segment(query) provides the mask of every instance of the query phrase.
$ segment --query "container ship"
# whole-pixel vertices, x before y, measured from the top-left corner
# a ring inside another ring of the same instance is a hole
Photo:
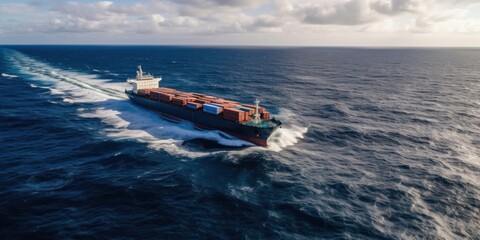
[[[137,74],[135,79],[127,79],[127,81],[133,88],[124,90],[131,101],[146,108],[153,110],[170,119],[189,121],[199,128],[213,130],[218,130],[235,137],[258,145],[266,147],[268,139],[283,123],[275,118],[271,118],[271,114],[263,107],[259,106],[259,101],[255,100],[254,105],[241,103],[216,97],[198,93],[184,92],[169,88],[160,87],[159,84],[162,78],[143,72],[141,66],[138,66]]]

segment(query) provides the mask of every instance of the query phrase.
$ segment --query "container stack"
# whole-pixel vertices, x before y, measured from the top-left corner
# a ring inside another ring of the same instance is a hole
[[[202,105],[201,103],[192,102],[188,102],[187,105],[188,108],[195,109],[199,109],[203,106]]]
[[[175,95],[179,97],[190,98],[195,97],[195,96],[188,93],[175,93]]]
[[[226,119],[239,122],[242,121],[244,121],[245,117],[245,112],[232,108],[225,108],[223,112],[223,117]]]
[[[261,113],[261,119],[265,120],[269,120],[270,118],[270,112],[263,111],[265,112]]]
[[[155,90],[157,90],[161,92],[169,93],[173,93],[177,92],[177,90],[168,88],[160,87],[162,88],[155,88]]]
[[[211,103],[211,101],[204,99],[206,100],[202,99],[196,99],[195,102],[202,104]]]
[[[141,96],[145,96],[150,94],[150,89],[141,89],[137,91],[137,94]]]
[[[250,113],[250,109],[248,108],[246,108],[238,106],[236,107],[235,108],[235,109],[243,112],[244,114],[244,120],[247,121],[251,120]]]
[[[245,112],[249,115],[253,115],[255,111],[256,110],[251,108],[240,106],[235,109],[241,110]]]
[[[187,98],[179,97],[173,97],[172,100],[172,104],[179,106],[185,106],[187,103]]]
[[[202,94],[185,92],[181,92],[174,89],[159,87],[161,88],[144,89],[138,90],[137,94],[140,96],[150,96],[150,98],[164,102],[171,102],[173,105],[185,107],[196,110],[201,108],[205,112],[211,114],[218,115],[223,112],[222,116],[226,119],[239,122],[246,121],[251,121],[252,117],[255,112],[256,107],[254,105],[246,104],[242,104],[237,102]],[[271,116],[269,112],[266,112],[264,107],[259,107],[258,110],[261,115],[261,119],[265,120],[269,120]]]
[[[224,104],[224,101],[221,99],[216,99],[211,101],[212,104],[216,104],[220,105]]]
[[[240,103],[233,101],[227,100],[223,100],[224,102],[224,104],[231,105],[240,105]]]
[[[159,95],[159,100],[161,101],[168,102],[172,101],[173,96],[174,96],[173,94],[161,93]]]
[[[223,110],[223,108],[222,107],[210,104],[203,104],[203,111],[208,113],[217,115],[221,113]]]
[[[252,109],[253,109],[254,113],[255,112],[256,106],[247,104],[242,104],[242,106]],[[266,108],[262,107],[259,106],[258,110],[260,114],[264,112],[266,110],[264,109]]]
[[[150,96],[151,98],[156,100],[160,100],[160,94],[162,94],[162,92],[158,90],[152,90],[154,89],[150,90]]]

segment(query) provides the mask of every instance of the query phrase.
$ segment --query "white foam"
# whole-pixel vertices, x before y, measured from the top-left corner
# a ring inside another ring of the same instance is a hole
[[[2,73],[1,76],[7,78],[16,78],[19,76],[4,73]]]
[[[279,129],[269,138],[268,145],[268,149],[274,151],[278,152],[287,147],[296,144],[299,140],[304,138],[304,134],[309,130],[305,127],[301,127],[293,125],[294,126],[290,126],[287,128],[283,127]]]
[[[308,132],[308,128],[303,126],[302,119],[299,119],[297,114],[287,109],[281,109],[278,117],[283,121],[283,126],[276,131],[268,140],[268,149],[272,151],[278,152],[285,148],[296,144],[299,140],[304,138],[304,134]]]

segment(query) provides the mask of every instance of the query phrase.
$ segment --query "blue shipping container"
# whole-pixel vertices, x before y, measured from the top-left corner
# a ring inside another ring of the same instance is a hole
[[[203,107],[206,108],[213,108],[218,109],[216,108],[221,108],[223,107],[213,104],[203,104]]]
[[[197,106],[196,105],[191,103],[187,103],[187,107],[193,109],[197,109]]]
[[[223,109],[224,108],[216,106],[208,104],[204,104],[203,107],[203,111],[209,113],[218,115],[217,114],[221,113]]]

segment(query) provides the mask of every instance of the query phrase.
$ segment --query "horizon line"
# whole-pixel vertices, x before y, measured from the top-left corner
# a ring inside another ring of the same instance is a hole
[[[465,49],[480,48],[480,46],[448,46],[444,45],[434,46],[428,46],[420,45],[416,46],[402,45],[339,45],[256,45],[242,44],[238,45],[232,44],[112,44],[94,43],[90,44],[78,43],[28,43],[24,44],[0,43],[0,46],[138,46],[179,47],[251,47],[256,48],[260,47],[273,48],[432,48],[430,49],[439,48],[452,48]]]

